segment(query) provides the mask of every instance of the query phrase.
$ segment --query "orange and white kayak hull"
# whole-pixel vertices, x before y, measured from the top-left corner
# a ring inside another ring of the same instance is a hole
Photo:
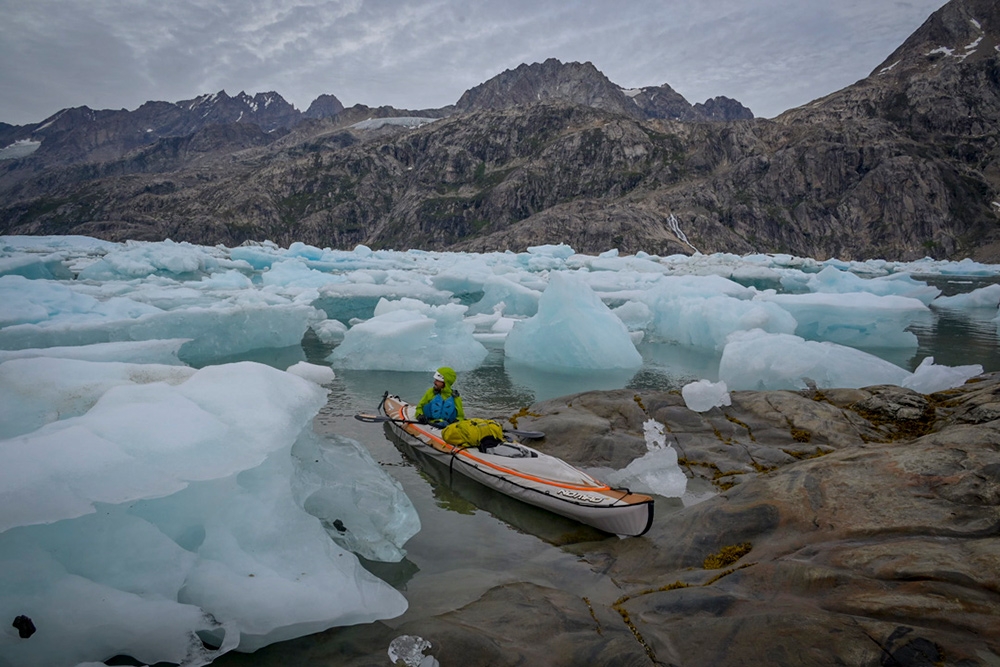
[[[649,496],[610,487],[564,461],[512,440],[484,453],[478,449],[451,445],[441,438],[441,430],[430,425],[413,423],[413,407],[396,396],[387,395],[380,406],[381,412],[390,419],[391,428],[410,444],[458,472],[488,487],[527,503],[594,527],[605,532],[625,536],[639,536],[649,530],[653,517],[653,499]]]

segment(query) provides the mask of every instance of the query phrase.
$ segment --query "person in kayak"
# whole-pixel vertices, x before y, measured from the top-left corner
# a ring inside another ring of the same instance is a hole
[[[416,407],[415,414],[417,421],[430,424],[438,427],[442,427],[465,418],[462,402],[459,392],[452,387],[457,378],[455,371],[449,367],[441,367],[435,372],[433,386],[427,390]]]

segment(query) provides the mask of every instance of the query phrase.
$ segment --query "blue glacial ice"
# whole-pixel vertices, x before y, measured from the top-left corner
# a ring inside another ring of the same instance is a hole
[[[505,357],[513,362],[533,367],[561,372],[582,369],[636,369],[641,366],[642,360],[632,341],[627,328],[601,300],[587,284],[572,274],[555,273],[551,277],[548,286],[539,301],[537,314],[516,324],[508,334],[505,345]]]
[[[691,410],[698,412],[705,412],[715,407],[723,407],[733,404],[725,382],[713,382],[703,379],[683,385],[681,392],[686,406]]]
[[[811,383],[820,388],[845,387],[857,388],[879,384],[901,384],[913,374],[906,370],[866,352],[830,342],[809,341],[791,334],[776,334],[757,329],[733,334],[724,348],[718,375],[731,391],[742,390],[807,389]]]
[[[0,589],[0,609],[13,616],[28,610],[44,641],[26,642],[0,634],[0,648],[9,665],[60,665],[107,658],[105,645],[144,661],[202,664],[231,647],[246,650],[331,627],[397,616],[407,607],[402,595],[364,570],[348,549],[372,558],[401,559],[403,543],[419,529],[419,519],[398,483],[383,473],[360,444],[348,440],[325,443],[311,432],[311,419],[326,401],[326,390],[300,377],[252,362],[193,368],[35,357],[0,363],[4,432],[0,438]],[[362,544],[339,545],[322,527],[338,519],[358,532]],[[296,465],[302,455],[330,459],[326,466]],[[316,498],[318,489],[332,484],[344,497]],[[212,638],[219,651],[207,650],[196,633]],[[350,485],[336,488],[346,469]]]
[[[412,371],[433,370],[441,366],[450,366],[458,371],[469,370],[479,365],[489,352],[473,335],[475,326],[463,320],[468,307],[455,304],[431,306],[410,297],[396,301],[380,300],[371,319],[356,324],[346,332],[342,342],[327,358],[336,367],[353,369],[401,370]]]
[[[310,425],[336,376],[332,368],[426,371],[444,365],[470,371],[503,349],[508,379],[558,395],[579,392],[581,373],[588,373],[588,389],[625,387],[644,364],[635,343],[670,351],[661,358],[704,357],[697,377],[684,379],[684,398],[693,410],[724,406],[731,391],[899,384],[927,394],[961,384],[983,367],[937,365],[927,356],[912,373],[859,348],[912,349],[911,326],[939,310],[996,319],[999,299],[996,285],[949,298],[919,279],[923,276],[959,276],[996,281],[1000,267],[972,262],[848,262],[777,255],[580,255],[564,244],[485,254],[321,248],[304,244],[249,243],[234,249],[177,243],[112,243],[84,237],[7,237],[0,237],[0,475],[0,610],[8,619],[31,609],[41,640],[27,643],[0,632],[0,653],[9,665],[69,665],[108,658],[104,646],[142,661],[205,664],[224,651],[243,650],[341,625],[398,616],[407,604],[399,593],[361,568],[358,559],[398,561],[420,522],[405,492],[373,462],[365,446],[343,437],[317,437]],[[675,451],[655,433],[647,432],[648,453],[612,477],[663,495],[684,493]],[[248,362],[224,363],[254,350],[298,349],[283,371]],[[332,348],[329,364],[300,361],[304,337]]]

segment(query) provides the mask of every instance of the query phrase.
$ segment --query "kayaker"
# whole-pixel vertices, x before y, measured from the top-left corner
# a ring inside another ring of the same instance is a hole
[[[462,402],[459,392],[452,387],[457,378],[455,371],[449,367],[441,367],[435,372],[432,387],[427,390],[416,407],[415,414],[417,421],[441,427],[465,418]]]

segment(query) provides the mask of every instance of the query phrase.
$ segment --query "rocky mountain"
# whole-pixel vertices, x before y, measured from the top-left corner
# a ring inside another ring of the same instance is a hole
[[[1000,9],[994,0],[952,0],[937,12],[866,79],[772,120],[754,119],[740,103],[722,97],[692,106],[667,85],[626,91],[612,83],[591,64],[548,61],[511,69],[466,92],[452,108],[418,111],[359,106],[338,110],[339,102],[321,97],[299,119],[276,97],[198,98],[185,104],[200,109],[218,104],[220,124],[188,126],[198,114],[184,104],[150,103],[140,109],[147,122],[129,120],[128,112],[69,110],[30,128],[0,127],[0,142],[41,137],[41,146],[29,156],[0,161],[0,233],[80,233],[115,239],[170,239],[234,245],[247,240],[302,241],[321,246],[491,250],[564,242],[585,253],[617,248],[623,252],[782,252],[815,257],[914,259],[926,256],[1000,261],[1000,121]],[[251,123],[246,113],[262,114]]]
[[[753,119],[753,113],[734,99],[718,97],[703,104],[692,105],[667,84],[626,91],[613,83],[590,62],[564,64],[552,57],[542,63],[524,64],[513,70],[507,70],[488,81],[465,92],[456,104],[455,109],[461,112],[505,109],[515,106],[534,104],[540,102],[582,105],[637,119],[650,119],[654,118],[693,121],[715,120],[721,121]]]
[[[311,103],[308,109],[302,114],[306,118],[318,119],[332,117],[344,111],[344,106],[334,95],[324,94],[319,97]]]
[[[257,128],[259,132],[281,134],[298,124],[305,118],[322,118],[337,114],[344,108],[333,95],[325,95],[315,101],[306,114],[301,113],[275,92],[258,93],[252,97],[244,92],[232,97],[222,91],[174,103],[154,101],[145,103],[136,110],[94,110],[84,107],[65,109],[37,124],[25,126],[0,126],[0,140],[5,144],[27,140],[41,143],[33,157],[34,162],[46,165],[104,162],[117,159],[135,149],[151,145],[162,139],[189,137],[208,128],[239,123]],[[241,149],[238,141],[232,148]],[[230,148],[220,144],[222,151]]]

